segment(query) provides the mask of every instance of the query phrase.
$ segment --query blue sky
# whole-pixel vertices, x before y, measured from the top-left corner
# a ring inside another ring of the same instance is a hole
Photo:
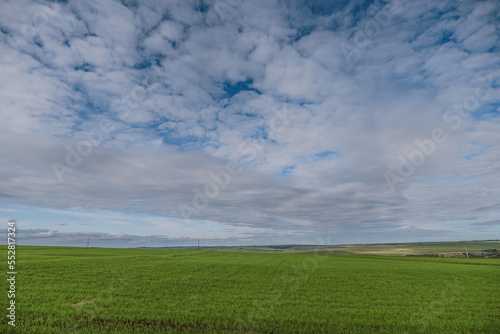
[[[199,238],[204,245],[233,245],[299,243],[363,243],[485,239],[500,239],[500,88],[499,3],[495,1],[241,1],[237,0],[183,1],[4,1],[0,15],[0,162],[0,220],[17,219],[20,244],[85,246],[89,237],[93,246],[120,247],[196,245]]]

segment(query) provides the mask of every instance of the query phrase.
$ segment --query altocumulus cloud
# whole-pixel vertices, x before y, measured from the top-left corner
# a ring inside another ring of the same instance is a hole
[[[1,214],[18,218],[25,243],[82,245],[90,237],[100,246],[172,245],[191,244],[200,237],[206,244],[313,243],[326,234],[335,243],[470,239],[499,237],[498,223],[500,178],[499,2],[495,1],[249,1],[227,0],[199,1],[4,1],[0,15],[0,86],[0,157],[1,161],[0,194]]]

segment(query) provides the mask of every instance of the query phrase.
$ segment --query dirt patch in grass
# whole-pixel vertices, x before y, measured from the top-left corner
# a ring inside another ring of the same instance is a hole
[[[76,307],[84,305],[91,302],[89,301],[91,300],[82,300],[76,303],[72,304],[73,307]]]

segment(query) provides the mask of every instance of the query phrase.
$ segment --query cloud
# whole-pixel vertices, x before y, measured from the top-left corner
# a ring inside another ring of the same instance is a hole
[[[215,1],[123,2],[111,1],[82,3],[73,1],[48,5],[29,1],[6,3],[0,16],[2,64],[0,131],[0,158],[4,163],[0,170],[0,204],[49,209],[51,214],[75,218],[75,207],[80,218],[115,225],[117,233],[128,226],[130,215],[139,213],[150,217],[142,223],[156,225],[187,218],[185,228],[216,236],[207,226],[224,226],[236,230],[230,237],[252,235],[252,240],[269,240],[265,234],[281,235],[308,242],[327,231],[350,240],[374,241],[418,238],[461,237],[451,225],[468,217],[470,231],[480,222],[496,220],[499,149],[498,145],[499,65],[497,1],[427,2],[418,5],[410,1],[377,2],[345,1]],[[438,128],[446,139],[425,153],[421,143],[428,143]],[[410,175],[400,176],[402,161],[414,161]],[[229,162],[242,169],[227,179]],[[387,182],[387,171],[399,176],[393,187]],[[96,209],[115,213],[107,215],[96,214]],[[183,234],[177,223],[171,226]]]
[[[121,234],[99,233],[86,233],[58,232],[57,230],[41,229],[27,229],[17,238],[18,244],[66,246],[85,247],[90,238],[90,247],[142,247],[140,246],[161,247],[167,245],[172,245],[172,240],[166,235],[133,235]],[[194,243],[194,239],[188,242]],[[174,244],[179,245],[179,243]]]
[[[18,212],[17,210],[13,209],[1,208],[0,211],[3,212]]]
[[[489,220],[491,221],[487,221],[475,223],[472,225],[483,227],[488,227],[490,226],[495,227],[500,226],[500,220]]]

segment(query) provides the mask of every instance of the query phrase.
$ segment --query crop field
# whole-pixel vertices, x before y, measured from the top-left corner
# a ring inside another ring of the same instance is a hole
[[[8,326],[5,316],[0,328],[1,333],[500,333],[500,259],[407,257],[322,253],[261,253],[196,250],[152,249],[112,249],[19,246],[16,250],[17,279],[16,286],[16,327]],[[7,294],[8,284],[3,278],[1,288]],[[8,307],[6,298],[2,298],[2,310]]]
[[[453,242],[431,243],[403,244],[379,245],[349,245],[342,247],[329,249],[329,253],[343,253],[354,254],[377,255],[401,256],[414,255],[426,255],[433,254],[446,257],[453,257],[459,254],[464,255],[466,248],[470,256],[479,256],[482,250],[489,249],[500,249],[500,241],[482,241],[480,242]]]

